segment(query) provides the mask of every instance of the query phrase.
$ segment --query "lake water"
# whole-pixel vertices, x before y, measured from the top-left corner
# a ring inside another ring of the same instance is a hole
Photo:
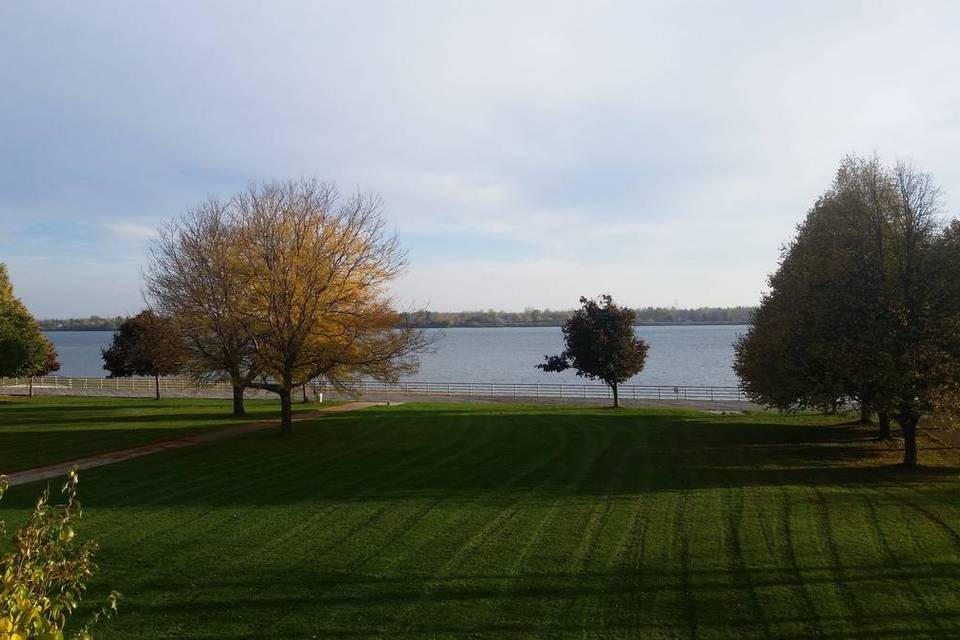
[[[558,327],[530,328],[455,328],[440,330],[425,330],[430,334],[441,334],[430,353],[422,354],[420,372],[406,379],[433,382],[589,383],[571,371],[560,373],[546,373],[534,368],[546,354],[557,354],[562,348],[562,334]],[[631,384],[705,386],[737,386],[737,379],[732,369],[733,343],[748,327],[740,325],[716,326],[645,326],[634,329],[650,346],[646,366],[643,372],[631,380]],[[57,348],[61,364],[60,376],[99,377],[104,375],[100,352],[111,340],[112,332],[89,331],[85,332],[47,332],[48,336]]]

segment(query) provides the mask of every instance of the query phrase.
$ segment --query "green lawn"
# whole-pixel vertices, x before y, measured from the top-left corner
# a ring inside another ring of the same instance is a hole
[[[245,404],[248,414],[246,418],[232,419],[232,401],[212,399],[166,399],[40,396],[31,399],[13,396],[0,398],[0,474],[174,438],[213,427],[279,417],[279,401],[247,400]],[[320,405],[295,403],[294,410],[315,409]]]
[[[827,418],[784,418],[773,415],[719,416],[679,411],[411,404],[335,415],[296,425],[291,438],[264,433],[144,458],[81,474],[81,496],[87,509],[80,534],[101,539],[100,566],[88,603],[114,588],[124,592],[120,617],[102,628],[97,638],[613,637],[630,638],[951,638],[960,636],[960,504],[956,451],[924,441],[925,472],[910,474],[890,466],[900,456],[860,427],[836,426]],[[11,490],[0,513],[13,525],[37,493],[37,485]]]

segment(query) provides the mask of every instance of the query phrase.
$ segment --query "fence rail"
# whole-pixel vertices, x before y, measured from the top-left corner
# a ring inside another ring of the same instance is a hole
[[[506,397],[558,399],[612,399],[612,391],[605,385],[594,384],[526,383],[446,382],[404,382],[392,384],[365,380],[357,385],[357,391],[363,394],[384,394],[485,397]],[[622,385],[618,388],[620,400],[692,400],[715,401],[742,401],[747,399],[740,387],[700,386],[670,386]]]
[[[379,394],[437,396],[506,397],[572,400],[581,399],[612,399],[612,391],[605,385],[593,384],[469,382],[413,382],[387,383],[363,380],[352,388],[359,395]],[[620,400],[687,400],[710,401],[743,401],[748,399],[738,386],[680,386],[622,385],[618,388]],[[101,391],[153,391],[155,383],[154,378],[79,378],[55,376],[32,378],[34,389],[55,389],[68,392]],[[166,377],[160,379],[160,391],[199,392],[206,391],[231,392],[230,382],[199,383],[186,378]],[[0,378],[0,388],[28,388],[29,378]],[[320,383],[311,385],[314,390],[322,392],[330,391],[330,386]]]
[[[83,391],[87,390],[118,391],[151,391],[155,389],[156,382],[153,377],[101,378],[46,376],[30,378],[0,378],[0,388],[28,388],[31,382],[34,389],[50,389]],[[231,391],[232,387],[229,382],[198,383],[188,378],[160,377],[160,391],[196,391],[200,390],[223,391]]]

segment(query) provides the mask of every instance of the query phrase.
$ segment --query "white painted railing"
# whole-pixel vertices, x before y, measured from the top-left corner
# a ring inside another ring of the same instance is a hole
[[[51,389],[83,391],[87,390],[108,391],[150,391],[155,389],[155,379],[150,377],[104,378],[47,376],[32,378],[33,389]],[[200,390],[231,391],[232,387],[229,382],[198,383],[188,378],[160,377],[160,391],[195,391]],[[31,378],[0,378],[0,388],[29,388]]]
[[[359,396],[376,394],[466,397],[506,397],[572,400],[581,399],[612,399],[612,391],[606,385],[596,384],[469,382],[410,382],[390,383],[363,381],[352,388]],[[622,385],[618,388],[620,400],[688,400],[711,401],[742,401],[747,399],[742,390],[734,386],[678,386]],[[155,383],[154,378],[78,378],[55,376],[33,378],[33,389],[54,389],[81,394],[85,391],[153,391]],[[231,392],[230,382],[197,383],[188,378],[166,377],[160,379],[160,391],[196,392],[201,391]],[[0,378],[0,388],[27,388],[29,380],[25,378]],[[331,392],[330,387],[321,383],[310,387],[322,392]]]
[[[376,394],[487,397],[505,397],[559,399],[612,399],[611,388],[601,384],[526,383],[446,382],[413,382],[385,383],[373,381],[363,381],[356,386],[356,391],[362,395]],[[740,387],[620,385],[618,389],[620,400],[694,400],[717,401],[742,401],[747,399]]]

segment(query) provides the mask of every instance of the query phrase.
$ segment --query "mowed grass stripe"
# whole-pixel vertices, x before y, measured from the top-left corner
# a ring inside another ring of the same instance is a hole
[[[203,548],[190,545],[194,540],[228,522],[234,527],[244,531],[244,539],[236,541],[237,553],[250,556],[265,555],[278,539],[288,534],[291,526],[307,523],[317,514],[304,518],[302,512],[273,507],[267,508],[253,503],[242,510],[218,510],[219,517],[208,517],[200,519],[202,526],[195,532],[181,526],[172,536],[169,532],[160,532],[171,546],[182,549]],[[379,466],[375,471],[357,475],[338,472],[347,469],[358,470],[357,460],[351,458],[336,466],[330,465],[326,470],[332,473],[333,483],[324,483],[316,488],[320,497],[326,492],[338,495],[346,493],[345,500],[351,500],[349,493],[360,494],[377,487],[373,482],[377,478],[386,478],[379,487],[402,479],[402,470],[426,462],[439,463],[444,457],[464,455],[465,450],[458,441],[436,442],[437,447],[426,446],[418,456],[397,458],[392,464]],[[241,496],[249,494],[265,479],[280,488],[273,494],[282,502],[290,495],[283,490],[301,486],[295,481],[312,470],[303,468],[302,452],[292,451],[290,456],[274,460],[275,464],[268,467],[269,473],[212,485],[223,493],[208,496],[214,504],[228,501],[223,497],[227,492]],[[349,505],[338,498],[319,510],[322,515],[347,510],[349,517],[346,521],[337,521],[339,526],[348,526],[351,520],[361,520],[369,514],[348,509]],[[317,527],[316,532],[336,534],[336,529]],[[341,453],[340,457],[355,453],[352,447]],[[288,518],[292,514],[297,515],[292,522]],[[226,550],[230,550],[231,546],[228,540]],[[314,428],[323,428],[322,423]]]
[[[216,443],[191,451],[172,452],[169,456],[175,460],[147,461],[133,461],[121,464],[136,477],[117,484],[120,497],[115,500],[118,506],[152,504],[157,506],[144,511],[140,520],[143,536],[138,542],[146,544],[159,539],[171,542],[170,532],[158,524],[173,514],[178,514],[177,534],[186,534],[195,525],[200,532],[218,527],[222,523],[211,516],[222,511],[217,505],[235,503],[236,507],[222,517],[237,520],[249,515],[258,522],[266,522],[259,510],[265,506],[250,500],[266,482],[276,486],[275,499],[284,497],[283,490],[293,488],[302,493],[299,483],[289,484],[286,480],[301,476],[303,471],[296,459],[303,454],[292,450],[286,455],[265,457],[262,449],[250,448],[247,442],[238,447],[244,453],[238,458],[230,454],[234,449],[232,443]],[[359,454],[365,449],[384,444],[384,440],[397,437],[397,433],[384,429],[382,436],[370,429],[369,440],[354,438],[332,448],[328,460],[332,467]],[[176,475],[168,482],[157,484],[155,474],[167,465],[184,467],[184,472]],[[276,435],[252,434],[243,438],[269,443],[276,439]],[[201,501],[196,500],[196,486],[206,487]],[[85,474],[85,481],[97,482],[98,477],[95,473]],[[242,470],[258,466],[258,474],[245,474]],[[181,515],[188,509],[193,511],[193,516],[186,521]],[[318,425],[297,425],[302,428],[324,428],[322,422]],[[108,490],[104,502],[110,502],[113,495]],[[203,464],[197,464],[197,458],[203,459]]]
[[[901,561],[900,556],[895,550],[894,544],[881,516],[881,511],[889,508],[874,496],[864,494],[861,499],[870,521],[870,533],[872,541],[881,552],[884,560],[900,578],[899,583],[900,588],[895,590],[891,599],[902,604],[896,608],[909,610],[914,608],[930,619],[940,633],[940,637],[949,637],[946,632],[947,621],[941,621],[939,614],[943,612],[933,610],[938,606],[928,601],[927,597],[919,587],[917,577]],[[911,541],[900,541],[896,546],[900,547],[905,543],[909,545]]]
[[[602,577],[610,570],[617,541],[621,536],[617,525],[627,525],[628,519],[620,520],[612,516],[619,499],[627,471],[633,460],[634,446],[626,445],[621,438],[615,438],[609,441],[592,474],[597,489],[596,496],[584,522],[579,525],[579,539],[576,550],[572,555],[568,570],[574,576],[573,591],[565,603],[567,611],[563,617],[567,625],[586,627],[591,624],[603,624],[602,609],[606,586]]]
[[[488,503],[497,504],[496,494],[523,478],[531,476],[546,465],[552,457],[551,453],[546,457],[542,455],[520,458],[513,462],[501,459],[502,466],[511,470],[499,475],[499,483],[491,486],[491,490],[476,498],[468,497],[451,502],[447,500],[441,509],[435,509],[418,523],[417,528],[393,543],[380,554],[383,561],[378,575],[388,578],[388,587],[401,581],[389,581],[396,567],[412,563],[416,566],[416,578],[399,591],[379,596],[384,606],[371,606],[366,615],[379,626],[395,629],[402,625],[411,606],[420,606],[435,590],[433,575],[437,572],[436,563],[463,545],[463,536],[483,524],[484,518],[492,517],[493,510],[486,508]],[[483,476],[482,472],[478,471],[465,478],[467,484]],[[564,445],[555,438],[549,438],[544,444],[553,443],[559,445],[557,451]],[[330,621],[334,626],[340,621],[341,616],[335,615]],[[347,617],[342,624],[348,629],[351,621]],[[538,453],[549,451],[538,447]],[[531,430],[527,433],[537,434],[538,430]]]
[[[507,590],[503,583],[513,580],[509,564],[501,564],[492,554],[501,554],[516,557],[516,544],[524,544],[515,537],[539,528],[528,519],[537,516],[534,507],[543,488],[552,483],[561,483],[572,475],[574,483],[581,474],[566,462],[577,452],[584,450],[595,436],[588,428],[561,431],[544,443],[550,447],[537,447],[538,455],[532,458],[533,464],[509,481],[472,504],[473,519],[460,523],[460,536],[445,554],[436,556],[440,561],[421,591],[419,601],[405,608],[398,620],[398,627],[409,630],[414,627],[418,619],[423,620],[423,607],[429,603],[434,614],[428,617],[432,624],[442,624],[445,619],[458,619],[458,604],[464,600],[464,594],[473,594],[468,601],[471,607],[476,599],[491,598],[496,599]],[[549,419],[538,419],[529,423],[530,434],[555,432]],[[529,480],[527,487],[507,493],[519,480]],[[587,461],[582,461],[582,468],[587,467]],[[530,446],[520,449],[530,451]]]
[[[392,568],[399,562],[419,564],[415,580],[410,581],[401,593],[393,593],[386,600],[383,607],[374,607],[369,613],[381,617],[381,625],[388,629],[398,630],[407,624],[409,611],[432,611],[435,606],[443,606],[445,599],[460,597],[453,584],[445,583],[439,588],[433,576],[438,570],[435,563],[443,558],[451,542],[457,549],[463,545],[463,539],[482,523],[483,517],[493,518],[500,500],[495,500],[489,509],[485,499],[479,498],[468,502],[444,500],[443,504],[433,508],[428,515],[417,523],[417,527],[385,549],[381,557],[387,560],[387,567]],[[526,461],[518,459],[516,464],[508,465],[516,470],[501,475],[501,484],[491,487],[494,492],[536,472],[544,463],[538,456]],[[467,522],[461,518],[466,507],[466,514],[479,518]],[[345,629],[349,629],[349,618],[344,616]],[[385,573],[377,572],[378,576],[392,576],[389,570]],[[430,619],[439,622],[431,613]],[[467,479],[473,481],[479,475]],[[340,615],[333,620],[341,620]]]
[[[549,616],[537,608],[543,606],[558,607],[569,587],[566,575],[539,576],[531,586],[524,578],[531,573],[529,566],[546,564],[537,557],[546,550],[569,557],[571,552],[569,531],[582,516],[583,506],[579,502],[563,501],[553,509],[554,493],[545,491],[548,486],[562,487],[572,493],[581,493],[588,484],[609,442],[608,436],[585,421],[577,432],[585,440],[566,450],[562,460],[556,467],[557,472],[545,477],[543,482],[518,499],[513,506],[513,518],[486,540],[484,545],[461,567],[463,588],[469,589],[469,576],[474,575],[486,576],[486,586],[479,601],[497,611],[497,617],[490,625],[490,632],[527,630],[538,619]],[[560,592],[554,598],[546,597],[550,588],[543,585],[544,581],[554,581],[552,588]],[[576,453],[585,450],[599,452],[593,458]],[[532,600],[527,596],[530,590],[542,596]]]
[[[515,475],[509,481],[503,484],[508,485],[518,479],[524,477],[529,477],[534,475],[545,466],[543,459],[535,459],[536,465],[529,468],[525,468],[523,472]],[[413,600],[406,598],[403,600],[420,601],[422,606],[424,598],[433,592],[432,585],[429,581],[421,591],[420,596]],[[383,555],[383,550],[388,550],[394,547],[401,539],[400,535],[395,534],[389,545],[380,545],[378,555]],[[395,628],[402,626],[403,614],[398,614],[392,623]],[[429,506],[429,510],[432,512],[440,501],[435,499]],[[529,447],[521,447],[517,451],[528,451]],[[422,519],[416,523],[419,525],[427,524]],[[412,527],[410,531],[404,531],[404,533],[408,533],[413,537]],[[362,570],[362,566],[358,566],[354,569]],[[454,505],[454,509],[458,508]]]
[[[820,631],[814,608],[802,583],[797,580],[797,570],[791,542],[791,531],[786,526],[785,512],[789,511],[789,500],[784,500],[785,492],[779,487],[752,487],[744,491],[744,505],[739,533],[743,559],[743,566],[748,575],[748,583],[755,593],[762,615],[764,637],[815,637]]]
[[[412,450],[408,455],[396,457],[392,464],[378,465],[367,472],[363,467],[363,459],[356,454],[364,452],[351,450],[350,458],[342,459],[338,465],[325,465],[324,471],[332,477],[319,482],[317,488],[317,498],[322,499],[329,496],[323,508],[317,510],[308,518],[283,517],[290,511],[283,510],[273,520],[275,527],[283,531],[282,536],[274,536],[262,547],[254,546],[246,551],[247,555],[255,555],[268,552],[272,548],[283,549],[283,540],[297,537],[297,532],[314,528],[318,531],[326,531],[321,526],[326,519],[349,510],[351,505],[365,494],[375,493],[391,486],[402,486],[406,479],[471,455],[488,442],[491,432],[480,429],[465,443],[460,439],[447,439],[442,447],[425,446]],[[286,466],[291,471],[288,477],[279,479],[279,487],[285,487],[298,484],[292,481],[305,472],[302,460],[290,460]],[[356,513],[361,519],[370,514]],[[355,529],[363,528],[364,524],[356,524]],[[404,442],[404,436],[400,433],[400,442]],[[286,496],[281,488],[280,492],[281,498]],[[255,507],[251,512],[255,517],[257,511]],[[365,524],[370,524],[374,520],[368,519]],[[374,460],[378,456],[368,456]]]

